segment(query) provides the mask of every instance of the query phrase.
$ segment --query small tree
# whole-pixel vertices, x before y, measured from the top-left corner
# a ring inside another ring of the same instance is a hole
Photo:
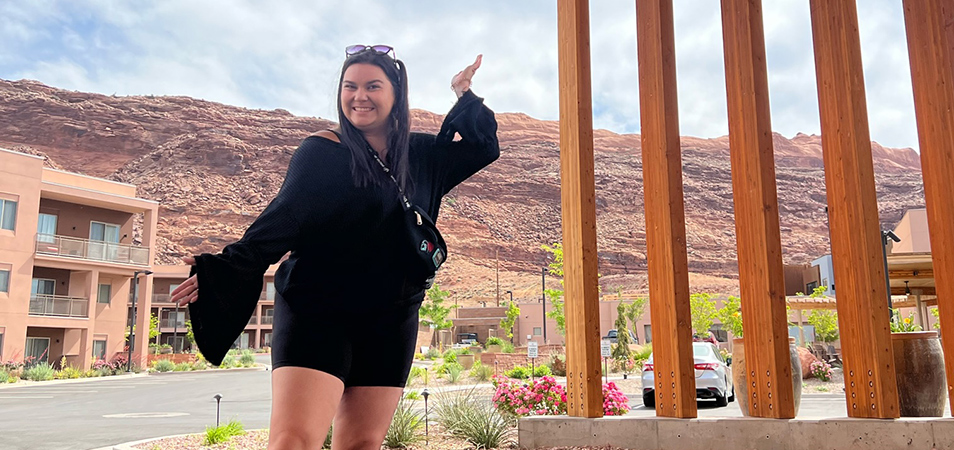
[[[436,283],[426,292],[426,298],[419,311],[419,316],[423,324],[431,327],[437,330],[449,329],[453,326],[453,322],[448,318],[450,311],[457,306],[443,306],[445,299],[449,294],[449,291],[442,291]]]
[[[729,296],[722,306],[718,311],[717,316],[722,323],[724,329],[730,332],[736,338],[743,339],[743,326],[741,310],[741,301],[739,297]]]
[[[513,328],[517,319],[520,314],[520,309],[515,302],[508,302],[508,306],[506,312],[506,317],[500,321],[500,327],[506,331],[507,337],[513,340]]]
[[[708,293],[698,293],[690,295],[691,322],[693,331],[695,336],[704,337],[708,337],[709,330],[714,322],[717,312],[715,305],[715,301],[712,299],[713,295]]]
[[[159,327],[159,317],[155,314],[150,314],[149,340],[156,339],[158,345],[158,338],[161,333]]]
[[[617,309],[617,318],[615,322],[615,326],[617,331],[617,342],[612,351],[613,358],[619,360],[625,360],[629,358],[629,345],[630,341],[629,336],[629,330],[627,326],[626,307],[625,303],[619,303]]]
[[[545,289],[544,293],[551,303],[551,307],[547,311],[546,316],[554,320],[557,325],[557,329],[560,334],[565,336],[566,332],[565,325],[565,318],[563,282],[564,271],[563,264],[564,261],[562,243],[554,243],[552,247],[547,245],[542,245],[541,248],[550,253],[553,257],[553,261],[548,264],[549,273],[560,278],[560,289]]]
[[[189,342],[190,348],[194,350],[196,347],[195,342],[195,338],[192,325],[191,320],[187,320],[185,323],[186,332],[185,336],[187,341]]]
[[[814,326],[816,337],[823,342],[828,343],[836,341],[839,337],[838,321],[837,312],[833,310],[813,310],[808,317],[808,323]]]
[[[642,317],[644,315],[647,298],[639,297],[627,305],[625,312],[626,318],[631,322],[634,333],[638,334],[638,330],[635,329],[637,323]]]

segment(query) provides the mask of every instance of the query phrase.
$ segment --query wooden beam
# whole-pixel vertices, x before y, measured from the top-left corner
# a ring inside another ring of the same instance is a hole
[[[824,161],[829,211],[831,244],[835,276],[838,281],[837,305],[843,353],[847,409],[849,417],[866,418],[897,418],[899,414],[897,387],[890,331],[884,268],[864,86],[856,5],[854,0],[810,0]]]
[[[642,152],[648,270],[654,355],[656,415],[666,417],[693,418],[697,416],[689,293],[682,173],[679,137],[675,63],[673,12],[671,0],[636,0],[637,30]]]
[[[589,43],[588,0],[558,0],[558,15],[560,110],[561,187],[567,356],[568,416],[594,418],[603,416],[600,344],[594,165]]]
[[[896,270],[888,269],[889,279],[907,279],[911,280],[916,279],[930,279],[934,278],[934,273],[933,269],[911,270]]]
[[[939,276],[935,280],[941,329],[954,330],[954,188],[949,179],[954,170],[954,27],[954,0],[903,0],[919,139],[921,160],[933,264]],[[942,338],[948,386],[948,399],[954,406],[954,333],[944,332]]]
[[[761,0],[722,0],[722,16],[730,147],[739,272],[744,332],[747,381],[756,385],[749,390],[749,414],[754,417],[791,419],[796,416],[788,329],[771,122],[761,5]]]
[[[922,295],[937,295],[936,292],[937,292],[935,287],[913,287],[907,288],[903,287],[892,287],[891,290],[892,295],[908,295],[907,289],[913,292],[916,288],[917,289],[921,290]]]

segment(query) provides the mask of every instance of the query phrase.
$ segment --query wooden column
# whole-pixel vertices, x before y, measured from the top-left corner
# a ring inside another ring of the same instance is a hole
[[[642,154],[648,268],[653,339],[656,409],[657,416],[691,418],[697,417],[697,409],[693,361],[682,173],[678,120],[672,0],[636,0]]]
[[[954,0],[904,0],[904,11],[912,76],[928,222],[941,326],[943,330],[954,330],[954,184],[950,183],[954,170],[954,27]],[[954,333],[945,331],[942,336],[948,386],[948,399],[954,406]]]
[[[561,186],[567,357],[568,416],[593,418],[603,416],[600,344],[594,165],[589,43],[588,0],[558,0],[560,112]]]
[[[837,302],[843,355],[848,416],[858,418],[899,418],[897,388],[890,331],[883,257],[868,124],[856,6],[854,0],[811,0],[812,25],[829,214],[832,255],[837,289]]]
[[[794,418],[795,410],[786,307],[772,133],[770,114],[761,5],[761,0],[722,0],[722,16],[730,147],[740,286],[744,329],[747,382],[756,386],[749,388],[749,414],[754,417],[781,418]]]

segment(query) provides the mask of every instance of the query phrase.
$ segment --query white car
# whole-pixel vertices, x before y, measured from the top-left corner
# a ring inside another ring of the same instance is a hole
[[[725,406],[735,399],[734,387],[732,381],[731,371],[716,346],[708,342],[693,342],[693,349],[696,390],[696,397],[700,399],[715,399],[718,406]],[[646,407],[655,407],[654,372],[653,356],[651,354],[643,368],[642,376],[643,394],[643,402]]]

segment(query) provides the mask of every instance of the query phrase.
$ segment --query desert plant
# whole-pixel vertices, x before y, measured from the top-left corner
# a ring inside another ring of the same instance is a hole
[[[526,379],[530,377],[531,373],[530,369],[528,367],[520,366],[516,366],[511,369],[505,372],[505,375],[510,378],[522,379]]]
[[[407,385],[411,385],[415,379],[420,379],[425,380],[426,384],[427,372],[428,372],[427,368],[419,366],[413,366],[410,370],[408,378]]]
[[[153,369],[158,372],[169,372],[175,370],[175,364],[171,360],[165,359],[161,359],[153,362]]]
[[[515,349],[514,350],[514,345],[510,342],[505,341],[501,346],[501,349],[502,353],[508,353],[506,354],[514,353]]]
[[[423,398],[422,396],[419,392],[415,391],[409,391],[405,394],[404,399],[409,400],[419,400]]]
[[[435,409],[435,414],[439,423],[454,436],[461,438],[478,448],[497,448],[512,442],[515,431],[513,418],[498,411],[492,405],[476,400],[473,389],[468,391],[462,391],[440,398]]]
[[[430,347],[425,355],[428,360],[434,360],[440,357],[441,357],[441,353],[436,348]]]
[[[413,402],[408,400],[402,400],[396,409],[384,440],[384,445],[390,448],[407,448],[423,439],[419,431],[424,425],[424,418],[422,414],[417,412],[413,409]]]
[[[193,370],[193,368],[192,364],[186,362],[182,362],[175,365],[173,370],[177,372],[189,371]]]
[[[492,336],[487,339],[485,343],[485,347],[488,347],[492,345],[500,345],[502,346],[504,342],[501,338],[494,336]]]
[[[935,318],[936,322],[933,326],[934,329],[939,330],[940,330],[941,325],[939,321],[939,312],[937,307],[931,307],[933,308],[929,308],[930,314]]]
[[[463,367],[459,364],[452,364],[447,367],[447,371],[446,373],[447,379],[449,383],[454,384],[459,380],[462,370],[463,372]]]
[[[230,354],[228,354],[223,358],[223,362],[218,366],[223,369],[227,369],[232,368],[238,366],[234,356]]]
[[[566,359],[565,355],[561,354],[552,354],[551,357],[550,366],[552,374],[556,376],[566,376]]]
[[[617,308],[617,317],[614,325],[617,332],[617,341],[612,350],[612,356],[617,359],[622,358],[628,358],[629,354],[629,346],[630,342],[626,311],[627,307],[625,303],[619,302]]]
[[[718,310],[717,315],[718,319],[723,323],[723,329],[728,331],[736,338],[743,339],[743,325],[741,311],[741,298],[730,295],[725,301],[722,308]]]
[[[811,374],[820,380],[826,382],[831,380],[832,376],[832,372],[831,367],[828,363],[821,361],[816,361],[811,363],[810,368]]]
[[[816,337],[823,342],[828,343],[834,342],[839,338],[838,321],[837,312],[832,310],[813,310],[807,319],[808,323],[814,326]]]
[[[472,367],[469,374],[471,377],[479,381],[487,381],[493,374],[493,369],[491,366],[482,364],[480,361],[476,361]]]
[[[548,376],[552,375],[551,368],[545,365],[541,365],[533,368],[533,377],[541,377]]]
[[[208,367],[208,363],[203,359],[197,359],[196,361],[192,363],[192,370],[206,370]]]
[[[239,362],[242,367],[253,367],[255,364],[255,359],[254,354],[251,350],[247,349],[242,352]]]
[[[892,313],[890,324],[891,332],[897,333],[906,332],[913,332],[922,331],[922,327],[914,323],[914,313],[910,313],[908,317],[901,318],[900,310],[896,309],[892,309],[893,315]]]
[[[216,427],[207,427],[206,429],[204,445],[215,445],[226,441],[235,436],[245,434],[244,427],[241,422],[233,419],[226,424]]]
[[[452,368],[456,368],[459,370],[464,370],[461,364],[455,361],[451,362],[446,362],[440,365],[436,369],[436,373],[439,375],[446,375]]]
[[[39,363],[23,371],[22,378],[33,381],[45,381],[54,379],[55,371],[50,363]]]
[[[81,370],[69,365],[65,365],[62,370],[56,372],[55,378],[60,379],[74,379],[81,378],[84,374]]]

